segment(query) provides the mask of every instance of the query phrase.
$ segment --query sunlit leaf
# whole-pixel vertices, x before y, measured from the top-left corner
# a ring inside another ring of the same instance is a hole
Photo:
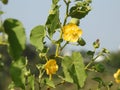
[[[48,29],[48,32],[51,39],[57,28],[58,29],[60,27],[60,23],[59,16],[59,6],[57,6],[53,9],[55,10],[51,10],[51,15],[50,13],[47,19],[46,24],[46,25]]]
[[[65,80],[72,82],[73,79],[73,83],[77,84],[78,88],[80,88],[84,86],[84,83],[86,79],[86,73],[85,72],[83,59],[80,53],[78,52],[74,52],[72,55],[72,57],[68,57],[68,56],[63,59],[62,64],[63,69],[65,77]]]
[[[8,41],[10,45],[9,44],[10,52],[12,56],[15,60],[19,59],[19,58],[22,54],[22,53],[25,48],[26,44],[26,39],[25,30],[21,22],[16,19],[9,18],[5,20],[3,25],[4,27],[5,32],[8,34]]]
[[[53,88],[55,88],[55,85],[53,81],[47,78],[44,79],[44,84],[45,84]]]
[[[32,75],[28,77],[28,82],[31,88],[31,90],[35,90],[35,88],[34,85],[35,87],[34,83],[35,85],[34,79],[35,79],[33,75]]]
[[[56,4],[60,1],[58,0],[52,0],[53,5],[54,4]]]
[[[11,82],[8,87],[9,90],[10,90],[14,89],[15,85],[14,82]]]
[[[84,85],[84,83],[86,79],[86,74],[84,68],[84,64],[83,59],[80,53],[75,52],[72,54],[73,64],[70,68],[70,73],[73,78],[74,82],[79,86],[77,87],[83,87]],[[75,72],[76,73],[72,73],[73,69]]]
[[[73,83],[73,80],[69,72],[70,65],[72,65],[72,58],[68,56],[67,57],[66,55],[62,61],[62,65],[65,78],[66,81],[69,82]]]
[[[32,29],[30,36],[30,40],[31,44],[35,46],[37,49],[42,50],[44,46],[43,41],[46,34],[45,29],[45,27],[41,25],[37,26],[36,27]]]
[[[16,87],[22,87],[20,88],[25,89],[25,79],[24,74],[25,64],[25,60],[21,58],[21,59],[18,60],[12,63],[10,69],[10,74],[12,78],[12,80],[14,83]]]

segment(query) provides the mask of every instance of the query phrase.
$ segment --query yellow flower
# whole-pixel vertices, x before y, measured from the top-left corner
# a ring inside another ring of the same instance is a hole
[[[115,74],[114,72],[114,76],[116,83],[120,83],[120,70],[119,68]]]
[[[53,74],[57,73],[55,72],[58,71],[58,66],[56,62],[56,60],[52,59],[50,59],[50,60],[46,62],[45,67],[46,73],[50,76],[50,80],[52,78],[52,74]]]
[[[77,42],[79,38],[79,36],[80,38],[82,34],[82,30],[75,24],[70,23],[70,24],[65,25],[62,29],[63,35],[63,39],[70,42]]]

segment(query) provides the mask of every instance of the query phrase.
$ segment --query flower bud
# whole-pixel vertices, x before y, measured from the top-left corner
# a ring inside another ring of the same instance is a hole
[[[79,25],[80,22],[78,18],[72,18],[69,23],[70,23],[74,24]]]

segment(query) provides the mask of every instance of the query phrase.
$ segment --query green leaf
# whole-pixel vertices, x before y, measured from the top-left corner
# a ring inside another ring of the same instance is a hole
[[[92,2],[88,1],[84,0],[84,1],[79,2],[74,6],[70,8],[70,13],[69,14],[72,18],[76,18],[81,19],[85,17],[89,12],[90,10],[91,12],[91,6],[89,4]]]
[[[52,0],[52,3],[56,5],[59,1],[60,0]]]
[[[99,77],[96,77],[92,78],[93,80],[98,82],[99,83],[98,87],[101,88],[103,86],[105,86],[105,84],[103,80]]]
[[[95,78],[91,78],[94,80],[98,82],[98,83],[102,83],[103,82],[101,78],[99,77],[93,77]]]
[[[73,80],[70,74],[69,69],[71,64],[72,64],[71,60],[72,62],[72,58],[68,56],[65,56],[63,60],[62,61],[62,65],[65,78],[66,81],[69,82],[73,83]]]
[[[60,23],[59,14],[59,10],[60,6],[57,5],[59,1],[60,0],[52,0],[52,5],[50,10],[49,15],[46,22],[46,28],[47,26],[48,33],[51,39],[53,35],[56,31],[56,29],[60,28]]]
[[[74,52],[72,55],[72,57],[68,57],[68,56],[63,59],[62,64],[63,69],[65,77],[65,80],[72,82],[73,79],[73,83],[77,84],[78,88],[80,88],[84,86],[84,83],[86,79],[86,73],[85,72],[83,59],[80,53],[78,52]]]
[[[30,36],[30,40],[31,44],[35,46],[37,49],[42,50],[44,46],[43,41],[46,34],[45,29],[45,27],[41,25],[37,26],[36,27],[32,29]]]
[[[8,4],[8,0],[2,0],[3,5],[4,4]]]
[[[53,88],[55,88],[55,85],[53,81],[47,78],[44,79],[44,84],[45,84]]]
[[[79,86],[77,87],[83,87],[84,85],[84,83],[86,79],[86,73],[85,72],[83,59],[80,53],[75,52],[72,54],[73,64],[70,68],[69,71],[70,69],[70,73],[73,78],[74,82]],[[72,71],[73,69],[75,72],[74,74]]]
[[[9,90],[13,90],[12,89],[14,90],[15,85],[14,82],[11,82],[8,87]]]
[[[28,82],[31,88],[31,90],[35,90],[35,86],[34,88],[35,84],[34,86],[35,82],[34,81],[35,77],[32,75],[28,77]]]
[[[3,25],[4,27],[5,32],[8,34],[8,41],[10,45],[9,44],[10,53],[15,60],[19,59],[22,54],[23,50],[25,49],[26,43],[26,39],[25,30],[21,22],[15,19],[9,18],[5,20]]]
[[[4,12],[0,10],[0,15],[4,14]]]
[[[94,51],[90,51],[90,49],[87,53],[88,55],[92,56],[96,53]]]
[[[102,52],[105,53],[110,54],[110,51],[108,49],[104,48],[103,47]]]
[[[21,59],[18,60],[12,63],[10,69],[10,74],[12,78],[12,80],[14,83],[16,87],[22,87],[20,88],[25,89],[25,79],[24,75],[25,71],[24,73],[25,65],[25,60],[21,58]]]
[[[60,24],[59,15],[59,6],[57,6],[52,10],[51,11],[51,15],[50,13],[47,19],[46,24],[46,25],[48,29],[48,32],[51,39],[54,33],[55,33],[56,29],[60,28]]]
[[[94,67],[95,70],[102,73],[102,71],[103,73],[105,69],[104,65],[100,64],[96,64]]]

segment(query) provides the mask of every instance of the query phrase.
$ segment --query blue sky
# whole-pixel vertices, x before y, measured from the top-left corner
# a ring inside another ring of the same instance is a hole
[[[120,0],[93,0],[92,4],[92,10],[83,20],[82,18],[80,26],[83,30],[83,37],[86,41],[87,43],[85,47],[83,48],[88,49],[92,49],[92,42],[99,38],[101,43],[101,48],[105,47],[109,49],[110,50],[118,50],[118,47],[120,47],[120,9],[119,11],[120,5]],[[31,29],[36,26],[40,24],[44,24],[46,21],[51,4],[51,0],[9,0],[9,1],[8,5],[2,5],[2,9],[5,13],[2,17],[3,20],[7,18],[15,18],[21,21],[23,24],[26,30],[27,36],[29,36]],[[64,12],[64,6],[62,7],[61,5],[61,18],[65,16],[63,16]],[[80,49],[80,47],[76,47],[76,49]],[[64,5],[62,2],[59,4]]]

